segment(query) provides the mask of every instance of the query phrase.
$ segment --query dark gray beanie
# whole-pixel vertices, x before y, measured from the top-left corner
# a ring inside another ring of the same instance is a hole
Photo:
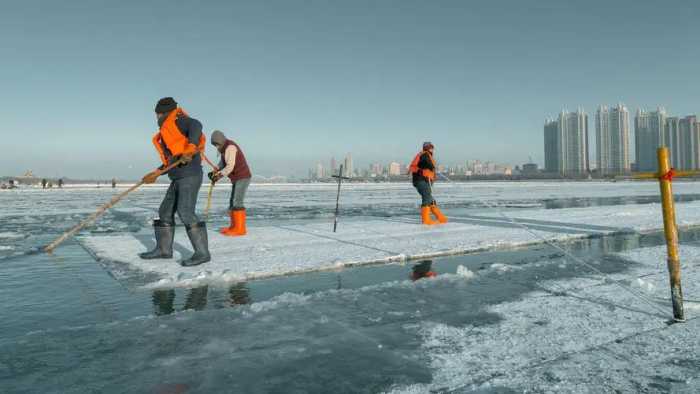
[[[211,136],[211,144],[214,145],[218,144],[219,145],[223,145],[226,141],[226,136],[221,131],[217,130],[214,130]]]
[[[159,100],[155,108],[155,112],[158,113],[167,113],[176,109],[177,107],[177,102],[171,97],[164,97]]]

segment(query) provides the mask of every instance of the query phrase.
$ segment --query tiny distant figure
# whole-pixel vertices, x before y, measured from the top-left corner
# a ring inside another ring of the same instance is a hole
[[[58,187],[61,188],[63,187],[64,183],[63,179],[61,178],[59,178],[58,181]]]
[[[47,185],[48,188],[52,188],[53,186],[53,182],[51,182],[49,181]]]
[[[18,187],[15,185],[15,181],[11,179],[9,180],[9,184],[8,188],[10,189],[14,189]]]
[[[221,155],[221,159],[219,165],[220,171],[213,171],[208,174],[211,181],[215,182],[222,178],[227,176],[230,180],[232,184],[232,188],[229,205],[230,226],[220,229],[220,233],[227,236],[241,236],[246,235],[247,231],[246,224],[246,210],[244,204],[244,197],[249,186],[252,175],[244,154],[240,147],[233,141],[229,139],[219,130],[215,130],[212,134],[211,139],[211,144],[216,147]]]
[[[115,178],[113,178],[111,182],[111,184],[113,189],[116,188],[117,182]]]
[[[421,219],[423,224],[428,225],[433,225],[438,223],[447,223],[447,217],[442,213],[432,195],[432,185],[435,179],[436,171],[436,164],[433,157],[434,147],[431,142],[423,142],[422,151],[417,154],[409,166],[409,171],[412,175],[412,181],[413,185],[421,196],[422,200],[421,207]],[[437,218],[438,222],[435,222],[431,217],[431,213]]]
[[[411,279],[414,281],[425,278],[429,278],[437,276],[435,272],[431,270],[432,266],[432,260],[425,260],[419,262],[413,266],[411,275]]]
[[[186,232],[194,250],[192,257],[179,262],[183,266],[195,266],[210,261],[206,223],[197,216],[195,211],[198,194],[201,187],[203,175],[200,153],[206,148],[206,139],[202,131],[202,125],[198,120],[191,117],[182,109],[172,97],[164,97],[157,102],[155,110],[159,131],[154,136],[152,140],[162,163],[161,170],[172,163],[179,163],[178,166],[167,172],[171,182],[159,209],[159,218],[153,222],[156,243],[156,247],[152,250],[138,255],[143,259],[159,259],[172,257],[176,212],[185,226]],[[155,171],[146,175],[142,181],[147,184],[155,183],[160,173]]]
[[[46,189],[48,183],[46,179],[42,179],[41,182],[42,188],[45,189]]]

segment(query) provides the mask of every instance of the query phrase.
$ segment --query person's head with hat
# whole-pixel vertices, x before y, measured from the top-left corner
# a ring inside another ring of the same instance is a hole
[[[427,151],[431,153],[432,154],[434,150],[434,145],[429,141],[427,141],[423,143],[423,151]]]
[[[155,110],[156,115],[159,120],[165,117],[169,113],[177,108],[177,103],[173,97],[164,97],[159,100],[156,105]]]
[[[219,130],[214,130],[211,136],[211,145],[213,145],[219,152],[223,153],[223,150],[227,139],[224,133]]]

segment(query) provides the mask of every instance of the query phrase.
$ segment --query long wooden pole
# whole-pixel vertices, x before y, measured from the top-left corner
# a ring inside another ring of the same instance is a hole
[[[204,221],[206,222],[208,219],[209,213],[211,206],[213,192],[215,184],[215,182],[210,180],[210,184],[208,192],[207,203],[204,212]]]
[[[659,180],[661,195],[664,230],[667,246],[667,264],[669,272],[674,321],[684,321],[683,298],[682,294],[680,261],[678,249],[678,237],[675,216],[675,212],[672,188],[672,169],[670,165],[668,147],[660,147],[657,151],[658,164],[659,168]]]
[[[110,201],[102,206],[94,213],[86,219],[63,234],[43,249],[47,253],[52,253],[54,249],[66,240],[88,225],[92,223],[109,209],[115,205],[126,196],[144,184],[143,179],[126,190],[113,197]],[[155,172],[160,176],[166,173],[173,168],[182,163],[181,159]]]
[[[211,206],[213,191],[215,185],[215,181],[210,181],[210,186],[208,191],[208,195],[207,202],[204,213],[205,221],[209,220],[208,219],[209,213]],[[213,170],[213,171],[218,172],[219,170],[218,166],[214,165],[203,152],[200,152],[202,156],[206,162]]]

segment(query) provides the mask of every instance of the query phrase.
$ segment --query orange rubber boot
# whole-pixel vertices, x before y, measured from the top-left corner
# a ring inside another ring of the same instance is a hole
[[[232,216],[234,219],[235,227],[231,228],[222,233],[227,236],[242,236],[247,234],[246,221],[246,209],[241,209],[232,211]]]
[[[235,227],[235,220],[234,211],[229,211],[230,221],[230,226],[228,227],[224,227],[219,230],[220,233],[226,235],[227,232],[232,231]]]
[[[448,218],[444,215],[436,204],[435,204],[430,207],[432,213],[437,219],[439,223],[443,224],[448,222]]]
[[[437,224],[431,217],[431,211],[430,207],[426,206],[422,206],[424,207],[421,207],[421,215],[422,223],[426,225],[432,225]]]

